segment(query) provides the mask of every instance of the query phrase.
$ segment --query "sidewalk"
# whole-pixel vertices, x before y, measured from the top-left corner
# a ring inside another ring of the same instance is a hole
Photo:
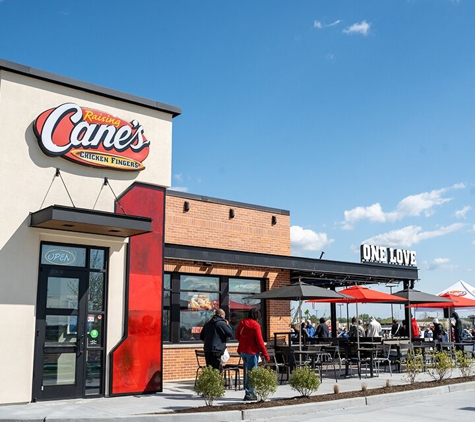
[[[170,414],[165,416],[164,413],[180,409],[204,406],[204,400],[193,392],[193,381],[165,383],[163,393],[148,395],[92,399],[80,399],[42,402],[0,406],[0,421],[25,421],[29,422],[62,421],[94,420],[95,422],[115,420],[119,419],[136,422],[173,420],[175,422],[188,421],[192,418],[193,422],[208,421],[242,420],[246,412],[236,411],[230,412]],[[396,373],[391,376],[387,373],[381,373],[379,377],[358,379],[358,377],[342,378],[338,380],[340,392],[361,390],[363,383],[368,389],[385,387],[387,379],[393,385],[405,384],[404,374]],[[365,398],[321,403],[326,409],[359,406],[368,404]],[[225,397],[215,400],[215,405],[241,403],[244,395],[243,391],[226,390]],[[277,392],[269,398],[272,400],[293,397],[299,394],[284,383],[278,386]],[[326,376],[315,395],[333,393],[333,388],[336,383],[334,378]],[[283,411],[282,407],[262,409],[266,416],[281,415]],[[420,394],[439,394],[451,391],[447,387],[442,391],[438,392],[436,387],[433,392],[426,391]],[[416,381],[427,381],[432,379],[426,374],[419,375]],[[292,414],[305,413],[305,409],[294,409]],[[475,382],[462,388],[475,389]],[[296,406],[286,406],[285,409],[293,408],[310,405],[298,405]],[[316,412],[318,404],[313,404],[312,412]],[[413,399],[415,392],[410,392]],[[411,400],[409,394],[406,399]],[[394,393],[400,395],[405,393]]]

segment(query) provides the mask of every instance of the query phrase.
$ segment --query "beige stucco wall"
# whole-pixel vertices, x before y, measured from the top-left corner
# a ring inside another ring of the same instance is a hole
[[[54,204],[72,206],[71,201],[59,177],[55,179],[48,193],[56,168],[60,168],[62,177],[76,207],[91,209],[97,200],[105,176],[109,179],[110,186],[118,196],[135,181],[169,187],[171,178],[171,140],[172,116],[168,113],[67,87],[0,69],[0,293],[0,336],[2,344],[0,348],[0,378],[5,384],[0,390],[0,403],[30,402],[31,397],[34,350],[39,248],[41,241],[95,245],[110,248],[107,351],[114,347],[122,335],[122,325],[124,294],[126,240],[103,236],[79,234],[39,229],[29,228],[29,213]],[[151,143],[149,155],[144,162],[146,169],[141,172],[123,172],[86,167],[60,158],[47,157],[41,150],[32,130],[32,124],[38,115],[47,109],[56,107],[67,102],[73,102],[82,107],[89,107],[106,112],[128,121],[135,119],[139,121]],[[114,211],[114,196],[109,188],[105,186],[97,202],[95,210]]]

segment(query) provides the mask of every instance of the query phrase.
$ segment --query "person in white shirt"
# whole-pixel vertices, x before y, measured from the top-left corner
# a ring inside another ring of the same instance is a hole
[[[370,337],[380,337],[381,335],[382,327],[380,323],[376,320],[374,316],[371,316],[370,321],[368,325],[367,332],[367,336]]]

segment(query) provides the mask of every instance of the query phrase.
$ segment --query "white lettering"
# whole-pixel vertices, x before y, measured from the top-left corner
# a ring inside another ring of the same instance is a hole
[[[389,248],[388,247],[389,255],[388,263],[392,264],[396,264],[396,261],[395,252],[393,248]]]
[[[394,265],[417,266],[416,256],[416,252],[408,250],[381,247],[381,246],[363,244],[360,247],[361,262],[369,262],[386,263]]]
[[[71,144],[66,144],[60,147],[53,142],[53,134],[60,121],[69,113],[73,112],[74,113],[69,119],[74,123],[78,123],[82,117],[82,111],[80,107],[71,103],[67,103],[58,107],[49,115],[44,124],[41,135],[41,141],[45,149],[51,153],[51,155],[63,155],[71,149]]]
[[[75,104],[71,103],[66,103],[56,108],[46,119],[40,135],[40,140],[44,149],[51,156],[64,155],[74,147],[92,148],[96,148],[102,143],[107,151],[113,149],[119,152],[123,151],[130,147],[133,151],[138,152],[151,143],[143,138],[143,127],[135,120],[132,122],[132,126],[125,125],[117,128],[113,125],[107,125],[92,123],[83,120],[81,108]],[[68,142],[63,145],[57,145],[54,141],[54,134],[63,119],[71,113],[70,120],[74,126],[69,136]]]
[[[370,259],[370,246],[365,244],[364,244],[360,246],[361,259],[365,261],[371,260]]]
[[[396,249],[396,262],[401,265],[403,264],[403,259],[402,250],[400,249]]]

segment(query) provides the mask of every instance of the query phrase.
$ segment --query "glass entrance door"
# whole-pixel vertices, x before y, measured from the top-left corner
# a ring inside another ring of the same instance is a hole
[[[37,322],[35,352],[35,362],[33,386],[33,400],[44,400],[70,398],[79,398],[92,395],[103,395],[104,318],[104,292],[105,274],[102,270],[87,268],[90,266],[88,257],[94,254],[84,247],[84,268],[73,268],[49,262],[40,267],[37,307]],[[94,250],[96,259],[99,251],[102,257],[99,261],[104,261],[104,250]],[[78,249],[74,250],[70,248],[75,254]],[[43,244],[43,251],[47,249]],[[76,265],[79,261],[73,260]]]

